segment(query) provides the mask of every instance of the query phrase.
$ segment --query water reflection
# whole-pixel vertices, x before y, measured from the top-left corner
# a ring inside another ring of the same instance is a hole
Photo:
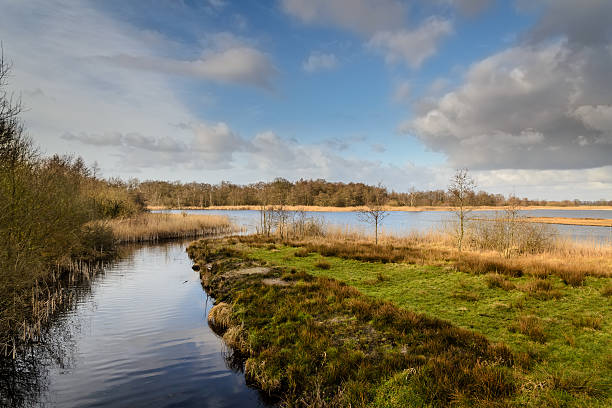
[[[270,406],[256,391],[248,387],[242,374],[242,365],[207,324],[206,316],[213,303],[202,290],[197,273],[191,270],[191,264],[185,252],[186,243],[173,243],[164,245],[133,247],[130,255],[105,270],[104,275],[76,288],[80,293],[75,304],[60,314],[38,345],[18,360],[5,360],[2,364],[1,389],[4,406],[92,407],[96,406],[131,407],[140,406],[163,407],[181,406],[216,407],[245,407]]]

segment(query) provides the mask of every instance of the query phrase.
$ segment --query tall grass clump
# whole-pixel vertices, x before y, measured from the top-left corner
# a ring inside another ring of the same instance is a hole
[[[115,219],[105,222],[112,232],[118,242],[152,242],[170,239],[194,237],[227,233],[236,231],[227,216],[175,214],[157,213],[146,213],[135,217],[120,219]]]

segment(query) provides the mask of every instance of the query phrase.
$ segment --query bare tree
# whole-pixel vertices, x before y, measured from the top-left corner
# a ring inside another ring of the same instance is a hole
[[[375,227],[375,242],[378,246],[378,227],[387,216],[388,212],[384,209],[382,201],[381,192],[385,189],[381,183],[377,183],[378,191],[376,195],[375,202],[367,205],[367,208],[358,212],[357,216],[360,221],[367,223]]]
[[[414,203],[416,198],[416,190],[414,186],[411,186],[409,192],[408,196],[409,198],[409,203],[410,207],[414,207]]]
[[[469,219],[470,210],[469,205],[471,205],[474,194],[474,190],[476,186],[475,182],[469,174],[467,168],[463,169],[457,169],[450,181],[448,191],[454,211],[458,218],[457,235],[457,240],[458,250],[461,251],[464,237],[465,225]]]

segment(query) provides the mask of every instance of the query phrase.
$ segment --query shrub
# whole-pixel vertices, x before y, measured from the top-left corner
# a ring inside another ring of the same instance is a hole
[[[331,264],[328,262],[324,260],[319,260],[315,265],[315,267],[326,270],[328,270],[331,268]]]
[[[309,251],[305,248],[299,248],[294,254],[295,257],[306,257],[309,255]]]
[[[486,277],[487,284],[489,288],[500,288],[508,291],[516,288],[517,287],[504,276],[497,273],[489,273]]]

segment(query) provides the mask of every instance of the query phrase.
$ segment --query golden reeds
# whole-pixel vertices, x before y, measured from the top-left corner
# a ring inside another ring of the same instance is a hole
[[[107,221],[107,224],[111,229],[117,241],[122,243],[139,242],[152,242],[170,239],[195,237],[228,233],[237,231],[227,216],[206,215],[169,214],[159,213],[149,213],[136,217],[124,219],[118,219]]]

